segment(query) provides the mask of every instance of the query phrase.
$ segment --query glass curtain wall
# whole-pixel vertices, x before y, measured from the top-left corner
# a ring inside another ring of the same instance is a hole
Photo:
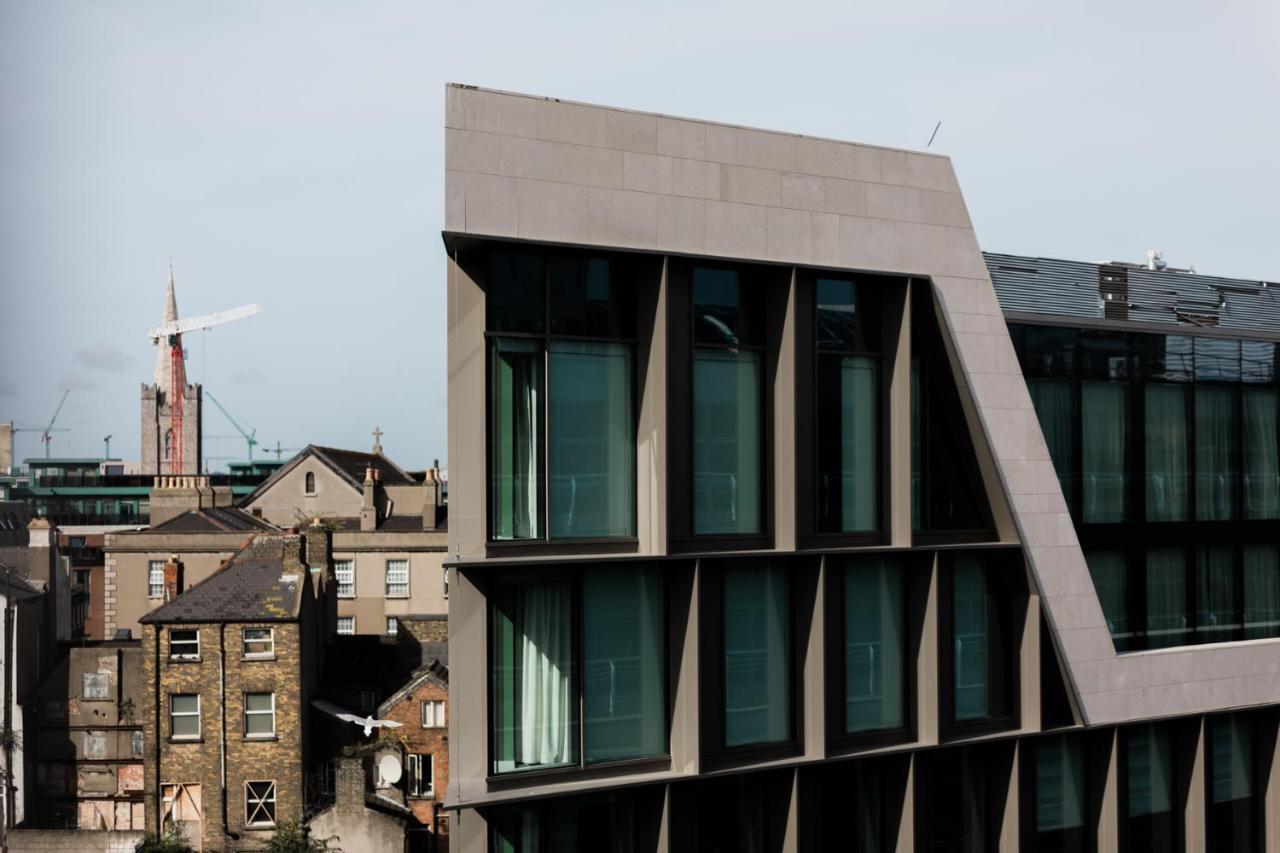
[[[1260,849],[1260,830],[1261,794],[1258,782],[1252,720],[1242,714],[1208,718],[1208,787],[1207,846],[1210,853],[1243,853]]]
[[[1237,576],[1233,551],[1229,547],[1198,548],[1197,575],[1197,615],[1196,622],[1197,642],[1204,643],[1228,641],[1239,638],[1242,628],[1242,619],[1239,607]]]
[[[1188,609],[1186,553],[1180,549],[1151,549],[1146,556],[1146,644],[1149,649],[1185,645],[1191,642],[1191,621]]]
[[[1038,739],[1034,743],[1032,760],[1034,764],[1034,802],[1035,850],[1041,853],[1084,853],[1090,849],[1086,819],[1087,812],[1085,758],[1082,738],[1072,735],[1058,735]]]
[[[1126,384],[1090,381],[1082,383],[1082,482],[1083,518],[1086,523],[1109,523],[1122,521],[1126,518],[1127,472],[1128,388]]]
[[[1146,517],[1148,521],[1185,521],[1188,517],[1189,502],[1188,475],[1189,445],[1188,438],[1187,395],[1183,385],[1149,383],[1144,387],[1145,407]]]
[[[1280,393],[1273,389],[1246,388],[1243,392],[1244,496],[1244,516],[1249,519],[1280,519],[1280,421],[1278,417],[1280,402]]]
[[[880,434],[880,320],[877,295],[870,281],[818,278],[816,284],[815,340],[818,349],[816,365],[818,496],[818,531],[836,533],[872,532],[880,528],[879,485]]]
[[[1102,551],[1086,553],[1087,564],[1117,652],[1130,651],[1135,645],[1136,635],[1142,632],[1142,624],[1132,624],[1137,621],[1132,618],[1133,606],[1129,599],[1128,565],[1124,551]]]
[[[1074,504],[1075,436],[1075,429],[1077,421],[1075,391],[1068,381],[1040,379],[1028,381],[1028,388],[1065,498],[1069,507]]]
[[[1202,386],[1195,388],[1195,443],[1196,519],[1203,521],[1230,520],[1234,515],[1234,495],[1237,476],[1235,460],[1238,434],[1236,424],[1236,395],[1232,387]]]
[[[492,249],[488,254],[486,317],[489,341],[489,507],[491,539],[501,541],[631,538],[635,536],[634,292],[621,262],[607,258]]]
[[[693,526],[695,534],[756,535],[763,533],[764,481],[763,401],[764,337],[758,295],[742,285],[737,270],[695,266],[692,277],[693,297]]]
[[[943,688],[949,695],[949,716],[943,720],[948,725],[1003,725],[1010,722],[1015,710],[1013,703],[1014,658],[1016,654],[1012,630],[1013,588],[1016,573],[1005,556],[991,551],[950,555],[946,569],[947,621],[942,632],[945,676],[951,682]]]
[[[580,765],[665,754],[667,730],[665,628],[665,599],[661,570],[647,566],[589,567],[567,578],[499,580],[490,595],[491,715],[493,773]]]
[[[1256,639],[1280,636],[1280,547],[1252,546],[1243,548],[1244,630],[1244,639]]]
[[[849,558],[844,565],[844,685],[845,699],[844,732],[850,734],[902,728],[907,725],[905,704],[907,669],[905,618],[905,564],[891,557]]]
[[[1121,830],[1123,849],[1130,853],[1164,853],[1180,848],[1182,816],[1175,786],[1175,756],[1172,732],[1168,726],[1148,724],[1121,729],[1122,757],[1122,815]]]
[[[765,563],[726,568],[723,575],[723,633],[724,745],[729,748],[785,742],[792,738],[792,643],[790,578],[782,567]]]

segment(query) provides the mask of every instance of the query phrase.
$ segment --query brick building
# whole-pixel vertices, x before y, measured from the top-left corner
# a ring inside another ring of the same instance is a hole
[[[402,788],[408,806],[419,823],[428,828],[435,846],[421,845],[424,850],[446,850],[448,846],[447,814],[442,807],[448,780],[448,731],[447,727],[448,669],[446,663],[434,659],[413,675],[404,686],[378,707],[378,718],[402,723],[396,732],[404,748],[404,775]]]
[[[144,708],[146,826],[149,832],[175,824],[204,849],[252,849],[260,846],[281,820],[302,819],[306,793],[307,711],[323,658],[326,618],[323,609],[328,559],[328,534],[318,530],[309,534],[259,534],[212,576],[184,591],[182,563],[172,560],[164,564],[164,586],[168,602],[142,618],[143,672],[150,689]]]

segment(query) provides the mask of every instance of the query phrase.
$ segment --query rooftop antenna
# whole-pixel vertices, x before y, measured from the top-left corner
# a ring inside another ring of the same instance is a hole
[[[113,434],[109,434],[104,437],[104,459],[110,460],[110,442]]]
[[[926,148],[930,148],[932,144],[940,127],[942,122],[939,120],[936,125],[932,133],[926,146]]]

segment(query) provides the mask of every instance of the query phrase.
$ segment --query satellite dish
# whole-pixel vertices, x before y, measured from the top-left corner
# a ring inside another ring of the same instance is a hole
[[[385,754],[379,759],[378,764],[379,775],[383,782],[389,785],[394,785],[400,781],[402,773],[402,768],[400,758],[393,754]]]

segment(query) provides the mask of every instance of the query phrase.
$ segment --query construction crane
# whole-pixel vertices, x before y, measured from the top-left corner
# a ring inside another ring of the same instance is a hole
[[[62,396],[58,405],[48,424],[44,427],[15,427],[12,432],[40,432],[39,440],[44,444],[46,460],[51,454],[52,432],[68,432],[69,428],[55,428],[54,425],[71,390],[67,388]]]
[[[284,452],[298,452],[302,448],[282,448],[279,439],[274,448],[268,447],[266,452],[275,452],[277,461],[281,459]]]
[[[256,428],[251,427],[249,432],[246,432],[214,395],[210,392],[205,391],[206,395],[224,415],[231,424],[240,434],[246,441],[249,462],[253,460],[253,447],[259,443],[256,439]]]
[[[113,436],[112,434],[109,434],[104,437],[104,459],[109,460],[110,458],[110,442]]]
[[[172,435],[170,459],[170,474],[183,474],[183,402],[186,385],[184,352],[182,344],[182,335],[194,331],[204,330],[257,315],[263,310],[256,304],[250,304],[226,311],[171,321],[150,330],[149,337],[153,344],[167,346],[170,354],[170,386],[168,399],[171,413],[170,428]],[[173,279],[171,268],[169,284],[172,289]]]

